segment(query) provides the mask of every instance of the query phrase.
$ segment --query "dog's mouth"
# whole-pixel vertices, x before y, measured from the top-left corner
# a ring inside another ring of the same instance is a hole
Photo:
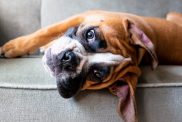
[[[64,98],[69,98],[77,94],[80,90],[85,81],[84,75],[80,74],[75,77],[74,78],[68,77],[64,76],[66,77],[59,77],[55,78],[57,79],[57,88],[60,95]]]

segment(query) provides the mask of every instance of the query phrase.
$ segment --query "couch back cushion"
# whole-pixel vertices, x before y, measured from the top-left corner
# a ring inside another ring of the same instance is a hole
[[[0,45],[4,44],[7,41],[16,37],[27,34],[31,33],[40,28],[40,16],[41,0],[0,0]]]
[[[68,17],[77,13],[92,9],[100,9],[113,11],[128,12],[141,15],[150,16],[154,16],[163,17],[170,11],[175,11],[182,12],[182,1],[180,0],[149,0],[151,1],[145,0],[97,0],[42,0],[41,20],[42,26],[43,27],[62,20]]]

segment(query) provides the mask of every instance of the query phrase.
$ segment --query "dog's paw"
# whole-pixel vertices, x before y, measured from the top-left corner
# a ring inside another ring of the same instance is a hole
[[[29,46],[27,42],[29,40],[25,39],[27,38],[21,37],[10,41],[3,45],[0,49],[0,55],[8,58],[12,58],[21,56],[25,55],[29,53],[28,49],[28,45]]]

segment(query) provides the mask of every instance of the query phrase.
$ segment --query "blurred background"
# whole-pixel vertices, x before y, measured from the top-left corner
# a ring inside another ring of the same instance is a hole
[[[99,9],[111,11],[127,12],[145,16],[150,16],[165,17],[165,16],[168,12],[173,11],[182,12],[182,0],[0,0],[0,36],[1,42],[0,40],[0,45],[6,41],[10,39],[14,38],[18,36],[28,34],[33,32],[40,28],[62,20],[72,15],[89,10],[94,9]]]

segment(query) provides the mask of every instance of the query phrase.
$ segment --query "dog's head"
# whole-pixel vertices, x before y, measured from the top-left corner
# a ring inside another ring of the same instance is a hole
[[[48,48],[43,58],[44,65],[50,72],[55,78],[56,76],[58,90],[61,96],[65,98],[69,98],[73,96],[81,89],[96,89],[105,88],[115,83],[116,81],[125,82],[124,84],[120,83],[124,86],[122,92],[123,92],[122,96],[126,98],[131,91],[133,96],[134,87],[136,87],[136,83],[128,82],[127,79],[127,72],[130,75],[138,75],[139,73],[137,66],[140,62],[142,57],[146,51],[152,56],[154,68],[156,64],[156,56],[153,48],[153,44],[143,31],[136,26],[130,19],[123,17],[119,14],[96,12],[91,12],[84,16],[82,21],[78,24],[68,29],[60,38],[56,39],[52,46]],[[122,77],[125,80],[121,80]]]

